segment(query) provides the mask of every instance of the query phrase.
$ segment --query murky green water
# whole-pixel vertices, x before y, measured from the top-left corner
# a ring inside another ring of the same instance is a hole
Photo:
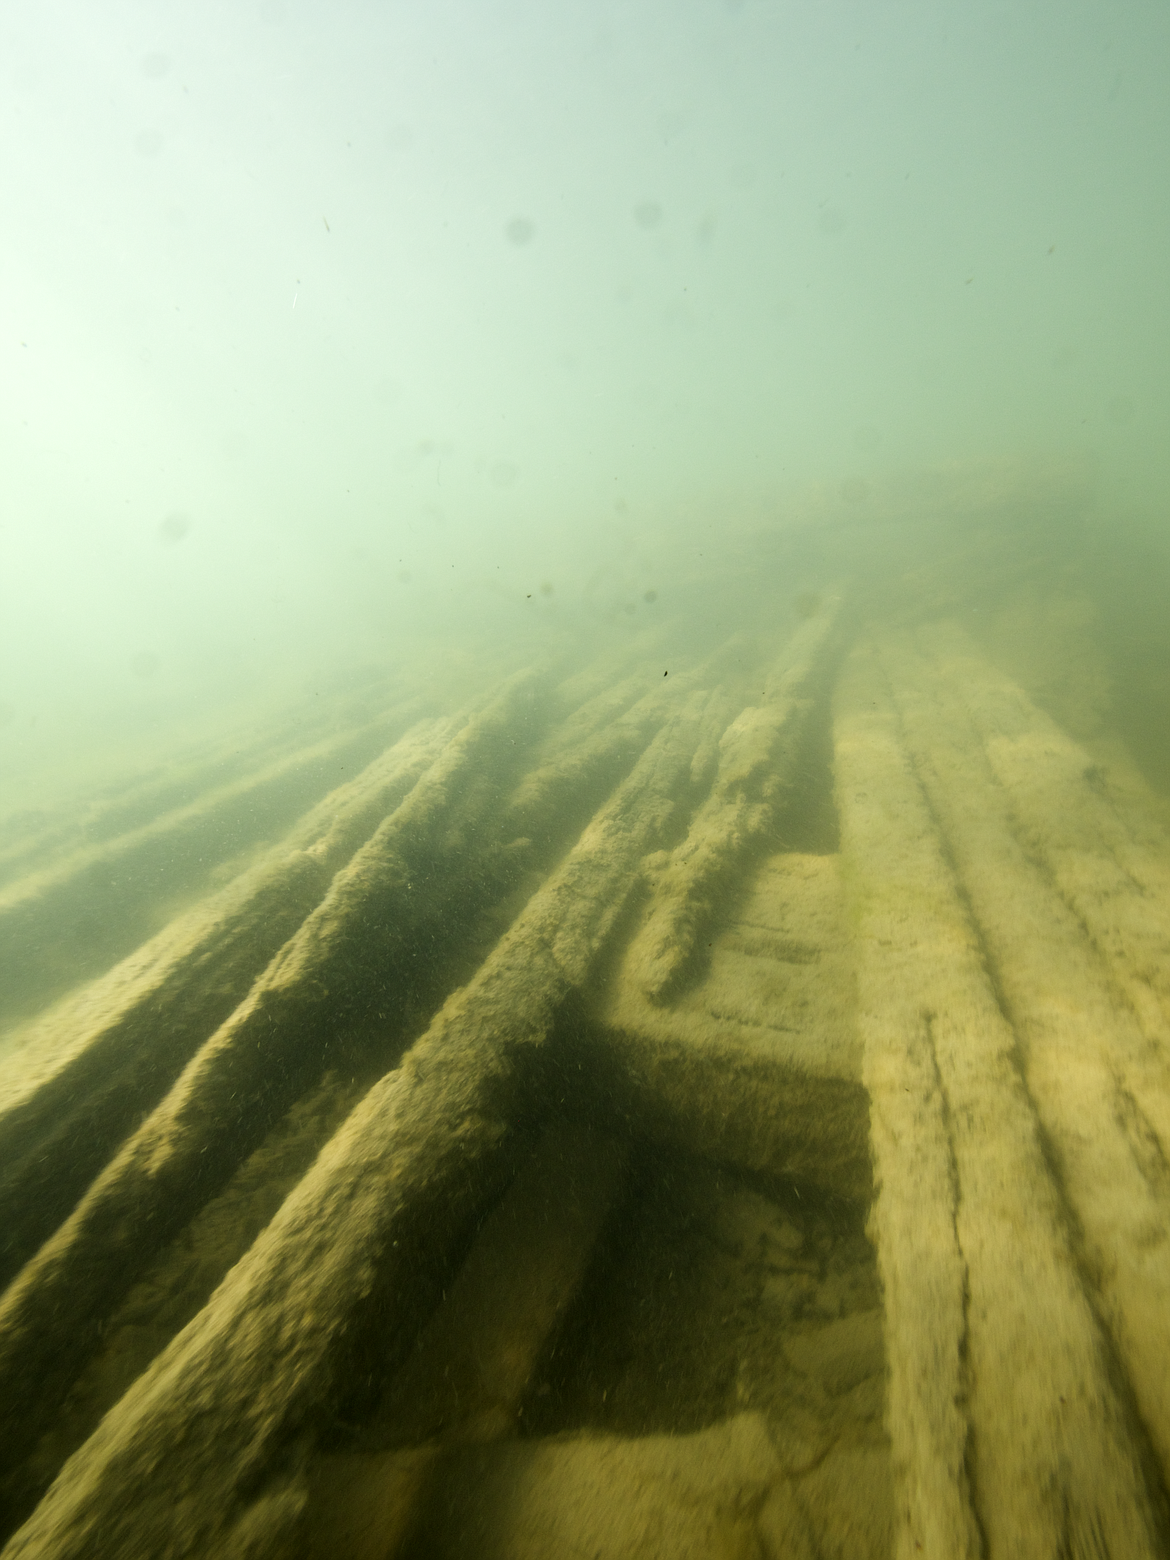
[[[1007,8],[713,3],[152,6],[101,0],[0,22],[6,217],[0,509],[0,1542],[8,1555],[482,1557],[1163,1555],[1170,1552],[1170,467],[1167,463],[1167,16],[1155,5]]]

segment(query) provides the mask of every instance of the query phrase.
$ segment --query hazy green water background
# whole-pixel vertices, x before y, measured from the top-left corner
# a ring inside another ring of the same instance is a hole
[[[1087,459],[1097,475],[1097,552],[1110,560],[1115,618],[1124,619],[1128,570],[1151,623],[1150,560],[1161,557],[1169,473],[1166,289],[1170,18],[1161,4],[663,4],[130,4],[6,5],[0,23],[2,413],[0,667],[6,805],[17,807],[231,721],[343,685],[354,669],[492,645],[540,648],[577,623],[597,625],[590,645],[672,607],[672,590],[722,556],[728,532],[784,521],[784,495],[811,482],[861,497],[887,472],[949,461],[1053,454]],[[1137,681],[1160,686],[1150,636],[1129,654]],[[734,620],[739,599],[712,584],[710,614]],[[752,577],[757,597],[790,583]]]

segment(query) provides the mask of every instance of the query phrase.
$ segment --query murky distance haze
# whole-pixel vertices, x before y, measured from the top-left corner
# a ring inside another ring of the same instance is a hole
[[[1160,4],[817,4],[641,0],[636,4],[130,3],[6,6],[2,52],[3,555],[0,648],[6,811],[228,721],[343,685],[351,670],[479,644],[550,644],[578,621],[615,634],[671,610],[671,588],[740,525],[784,522],[784,495],[814,481],[861,495],[883,472],[947,461],[1039,454],[1086,457],[1096,469],[1101,514],[1136,517],[1160,538],[1170,480],[1167,307],[1170,16]],[[790,582],[755,578],[743,588],[788,595]]]

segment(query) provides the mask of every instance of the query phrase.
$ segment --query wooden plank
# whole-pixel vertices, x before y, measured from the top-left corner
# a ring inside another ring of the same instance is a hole
[[[902,1494],[899,1554],[976,1555],[985,1536],[989,1553],[1059,1556],[1079,1552],[1154,1556],[1162,1550],[1164,1517],[1147,1487],[1141,1445],[1080,1271],[1027,1083],[1017,1065],[1019,1036],[1002,1011],[983,959],[989,907],[971,889],[967,852],[949,827],[956,808],[969,808],[981,818],[980,855],[988,873],[1004,873],[1003,820],[972,778],[969,752],[951,752],[951,731],[909,707],[919,698],[919,669],[883,646],[880,658],[870,645],[853,654],[837,698],[837,784],[859,939],[860,1016],[873,1114],[873,1144],[880,1189],[872,1220],[885,1287],[890,1364],[889,1425]],[[938,765],[940,749],[948,752],[947,784],[923,777],[922,764]],[[1016,876],[1003,881],[1004,893],[1019,896]],[[970,892],[978,923],[965,907]]]

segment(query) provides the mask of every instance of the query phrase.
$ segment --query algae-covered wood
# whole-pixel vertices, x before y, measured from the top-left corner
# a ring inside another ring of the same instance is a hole
[[[67,991],[42,970],[43,1007],[12,1029],[0,1081],[0,1188],[6,1207],[0,1337],[5,1557],[352,1556],[676,1556],[1160,1556],[1170,1543],[1168,1039],[1170,852],[1164,809],[1117,737],[1105,738],[1006,607],[994,633],[962,601],[1035,600],[1036,533],[1007,546],[1022,497],[974,485],[962,517],[928,553],[922,507],[897,494],[871,533],[841,532],[818,588],[683,655],[677,623],[585,661],[570,655],[491,670],[424,706],[387,695],[388,716],[321,741],[355,771],[329,774],[305,744],[251,757],[179,807],[172,775],[141,783],[75,833],[56,825],[14,857],[5,911],[34,940],[53,894],[207,821],[309,762],[308,805],[247,847],[136,947]],[[867,576],[841,568],[870,548]]]

